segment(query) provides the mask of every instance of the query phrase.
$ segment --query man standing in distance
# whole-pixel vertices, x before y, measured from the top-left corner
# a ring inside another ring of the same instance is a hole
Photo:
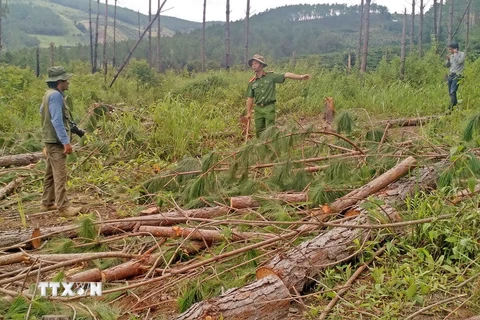
[[[42,141],[45,145],[46,166],[46,170],[44,182],[44,190],[42,198],[42,211],[48,211],[58,209],[60,216],[67,217],[71,217],[77,215],[83,208],[70,206],[66,194],[67,170],[66,163],[67,155],[72,153],[70,123],[73,119],[64,98],[64,93],[69,87],[69,80],[72,75],[66,72],[64,68],[60,66],[48,68],[48,77],[46,81],[49,89],[45,93],[40,109],[42,124]]]
[[[459,85],[459,81],[463,78],[462,76],[464,68],[465,54],[464,52],[459,51],[459,46],[457,42],[453,42],[448,45],[448,49],[450,53],[447,57],[447,62],[446,60],[445,66],[449,68],[448,83],[448,87],[450,98],[449,112],[453,110],[453,108],[458,104],[457,97],[457,92]]]
[[[255,121],[256,136],[258,138],[265,129],[275,124],[276,83],[283,83],[285,79],[302,80],[309,80],[312,76],[309,74],[299,75],[291,73],[282,74],[271,72],[265,72],[264,67],[268,66],[265,62],[264,57],[256,53],[248,62],[249,65],[255,73],[255,76],[250,80],[247,91],[247,100],[246,104],[247,112],[247,121],[250,122],[254,105],[255,103],[255,113],[254,117]]]

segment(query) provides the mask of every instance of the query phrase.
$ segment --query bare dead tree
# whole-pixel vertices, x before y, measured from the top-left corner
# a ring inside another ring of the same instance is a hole
[[[40,47],[37,46],[36,49],[36,74],[37,78],[40,77]]]
[[[412,0],[412,8],[411,17],[412,21],[411,22],[410,41],[410,52],[412,52],[414,47],[415,28],[415,0]]]
[[[247,0],[246,16],[245,23],[245,37],[244,35],[245,40],[245,44],[244,61],[244,69],[246,70],[249,57],[249,28],[250,8],[250,0]]]
[[[90,55],[91,69],[92,73],[95,73],[94,62],[94,55],[93,38],[92,19],[92,0],[89,0],[89,28],[90,48]]]
[[[108,65],[107,60],[108,62],[107,55],[107,42],[108,22],[108,0],[105,0],[105,17],[104,36],[103,50],[104,70],[104,76],[105,82],[106,82],[108,70]]]
[[[115,67],[116,65],[116,24],[117,8],[117,4],[118,0],[115,0],[114,5],[114,14],[113,33],[113,51],[112,66]]]
[[[441,26],[442,22],[443,6],[443,0],[440,0],[439,7],[438,21],[437,22],[436,37],[437,41],[440,41],[441,39]]]
[[[419,30],[419,35],[418,42],[419,52],[419,56],[422,57],[423,55],[423,29],[424,11],[424,0],[420,0],[420,11]]]
[[[225,66],[227,70],[230,68],[230,0],[226,0],[226,24],[225,28],[226,32],[225,43]]]
[[[403,25],[402,34],[401,53],[401,61],[400,76],[402,80],[404,79],[405,75],[406,52],[406,35],[407,15],[407,11],[405,7]]]
[[[140,39],[141,33],[141,20],[140,11],[137,12],[138,22],[138,33]]]
[[[202,48],[201,52],[202,56],[202,72],[205,72],[206,68],[206,4],[207,0],[204,0],[203,9],[203,18],[202,29],[203,27],[202,34]]]
[[[467,5],[467,10],[466,27],[465,46],[465,50],[463,51],[468,51],[470,34],[470,30],[471,8],[471,3],[470,1]]]
[[[118,77],[128,63],[135,50],[136,49],[143,38],[148,31],[149,28],[151,28],[155,21],[159,16],[162,9],[167,1],[168,0],[163,0],[162,5],[158,8],[157,12],[153,18],[154,19],[150,22],[132,48],[131,48],[124,61],[114,76],[109,86],[110,87],[112,87]]]
[[[0,52],[2,51],[3,47],[3,37],[2,24],[3,20],[2,22],[4,12],[3,5],[3,0],[0,0]]]
[[[152,45],[152,30],[153,29],[149,28],[148,35],[148,49],[149,47],[148,54],[148,62],[151,67],[153,64]],[[152,0],[149,0],[149,23],[151,22],[152,18]]]
[[[360,10],[359,15],[360,13],[360,21],[359,34],[357,50],[356,63],[357,66],[360,67],[360,60],[361,54],[363,33],[364,23],[364,0],[361,0]]]
[[[95,34],[94,53],[94,64],[93,68],[92,73],[96,73],[97,69],[98,48],[99,28],[99,20],[100,4],[100,0],[97,0],[97,12],[96,19]]]
[[[157,19],[157,36],[156,53],[157,71],[160,72],[162,71],[161,50],[161,48],[160,44],[161,40],[161,16],[159,15]],[[158,0],[158,7],[162,6],[161,5],[161,0]]]
[[[453,38],[453,26],[454,8],[454,0],[451,0],[450,5],[449,25],[448,30],[448,42],[451,43]]]
[[[365,28],[364,33],[363,50],[361,68],[361,72],[366,72],[367,68],[368,49],[369,37],[370,15],[370,8],[371,0],[366,0],[365,5],[364,12],[365,16],[364,20],[365,20],[364,26]]]
[[[438,40],[436,30],[437,30],[438,14],[438,0],[433,0],[433,16],[434,14],[433,23],[433,32],[432,32],[435,42],[439,41]]]
[[[53,67],[55,64],[55,45],[52,41],[52,43],[50,43],[50,67]]]

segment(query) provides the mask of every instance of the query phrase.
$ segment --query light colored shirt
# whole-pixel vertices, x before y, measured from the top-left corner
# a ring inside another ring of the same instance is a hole
[[[455,74],[460,75],[463,73],[464,69],[465,53],[463,52],[458,51],[457,53],[451,55],[449,60],[447,59],[445,66],[449,68],[449,70],[450,74],[454,73]]]
[[[70,140],[63,122],[63,111],[62,113],[64,103],[63,96],[60,92],[56,92],[50,95],[48,102],[49,110],[51,121],[54,128],[58,138],[63,145],[70,144]],[[40,113],[42,113],[43,103],[40,108]]]

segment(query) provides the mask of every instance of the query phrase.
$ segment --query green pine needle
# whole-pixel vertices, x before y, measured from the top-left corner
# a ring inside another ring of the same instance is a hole
[[[354,122],[353,118],[348,111],[343,111],[338,118],[336,125],[336,130],[338,133],[345,132],[346,134],[350,134],[353,130]]]
[[[370,130],[366,133],[365,138],[367,141],[380,142],[383,136],[384,132],[385,131],[377,129],[374,129]]]
[[[92,215],[82,215],[80,219],[79,237],[85,239],[91,240],[95,240],[96,239],[98,235],[98,231],[96,226],[94,223],[94,216]]]
[[[468,142],[472,140],[473,138],[474,132],[480,128],[480,114],[473,116],[468,123],[464,131],[463,138],[463,140]]]

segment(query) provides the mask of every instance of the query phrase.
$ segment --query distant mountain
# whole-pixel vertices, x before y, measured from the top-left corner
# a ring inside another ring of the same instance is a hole
[[[41,46],[46,47],[53,43],[57,46],[72,46],[89,43],[89,0],[10,0],[3,6],[3,44],[6,49],[14,50],[25,47]],[[117,30],[116,37],[118,41],[138,38],[139,30],[143,31],[148,22],[147,16],[126,8],[117,7]],[[178,32],[185,33],[202,27],[202,24],[167,16],[161,16],[161,36],[171,36]],[[100,3],[99,14],[99,41],[103,42],[103,30],[105,22],[105,4]],[[108,22],[109,28],[108,39],[113,38],[113,28],[114,6],[109,4],[108,11]],[[92,0],[92,16],[95,29],[95,23],[97,12],[97,0]],[[153,35],[156,35],[156,28],[153,28]]]

